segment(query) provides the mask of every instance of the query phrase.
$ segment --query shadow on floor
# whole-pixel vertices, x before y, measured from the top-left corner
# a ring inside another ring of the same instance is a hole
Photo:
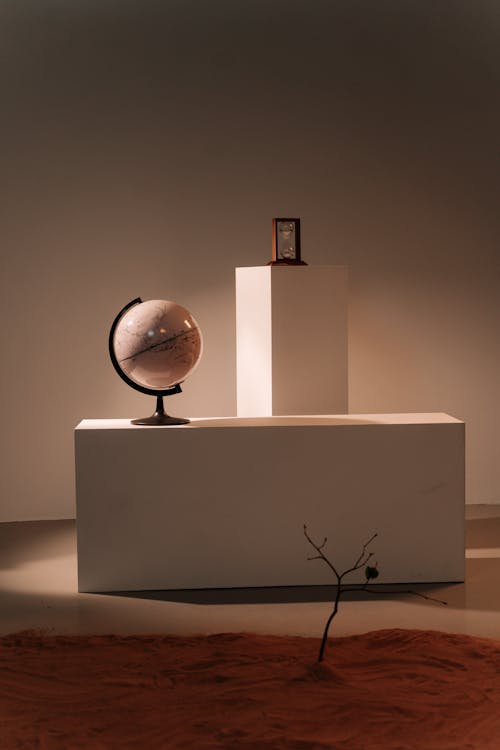
[[[16,568],[20,565],[50,558],[60,557],[75,554],[76,540],[76,523],[74,519],[52,521],[29,521],[0,523],[0,569],[4,570]]]
[[[257,604],[281,604],[319,602],[331,602],[335,596],[335,586],[312,586],[214,589],[134,591],[106,592],[107,596],[119,596],[140,599],[155,600],[202,605]],[[409,590],[430,596],[434,595],[438,598],[442,598],[443,589],[449,590],[458,587],[463,588],[463,584],[395,584],[391,585],[372,585],[374,593],[361,590],[344,594],[343,601],[357,601],[370,600],[376,597],[381,599],[407,595]],[[458,595],[454,599],[465,598]]]

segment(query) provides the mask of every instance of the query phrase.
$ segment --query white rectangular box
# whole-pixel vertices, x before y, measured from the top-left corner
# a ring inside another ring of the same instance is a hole
[[[353,415],[345,416],[200,419],[179,427],[135,427],[127,420],[84,420],[75,430],[79,591],[278,586],[333,583],[331,573],[323,562],[305,560],[312,552],[303,535],[303,523],[307,523],[311,536],[319,540],[328,535],[327,553],[339,568],[349,568],[366,540],[375,532],[379,533],[372,547],[380,570],[379,582],[440,582],[464,580],[464,423],[444,414],[413,414],[405,415]],[[349,580],[363,582],[360,573]]]
[[[347,374],[347,344],[348,270],[346,266],[283,266],[236,268],[237,415],[248,417],[298,414],[325,414],[346,413],[348,409]]]

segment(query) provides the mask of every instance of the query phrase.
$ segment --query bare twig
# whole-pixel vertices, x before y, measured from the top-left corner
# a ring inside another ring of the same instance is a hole
[[[364,544],[361,552],[358,558],[351,569],[352,570],[358,569],[362,560],[366,553],[366,551],[368,547],[371,543],[378,535],[377,533],[374,533],[370,539]],[[369,557],[370,556],[374,553],[369,553]]]
[[[449,604],[445,601],[422,593],[414,590],[383,591],[378,589],[368,588],[367,583],[354,588],[343,588],[343,594],[348,593],[365,592],[377,595],[406,594],[415,596],[444,605]]]
[[[325,562],[335,575],[337,582],[333,608],[328,618],[324,629],[318,659],[319,663],[323,660],[326,644],[331,623],[338,611],[341,596],[346,593],[357,592],[361,591],[379,595],[395,593],[390,591],[373,590],[369,585],[372,580],[378,576],[377,563],[373,566],[368,565],[374,553],[367,549],[379,534],[375,533],[363,545],[361,551],[353,565],[340,573],[336,567],[325,554],[323,550],[327,542],[327,536],[320,545],[314,541],[308,533],[306,523],[303,528],[306,539],[318,554],[307,558],[307,560],[321,560]],[[362,568],[365,567],[365,583],[357,587],[350,587],[342,582],[345,576]],[[431,596],[412,590],[406,590],[398,593],[410,594],[445,605],[446,602]]]
[[[335,567],[322,551],[323,547],[325,546],[327,541],[327,537],[325,537],[321,545],[317,545],[308,534],[306,524],[304,524],[304,534],[309,543],[314,547],[319,554],[316,556],[309,558],[310,560],[315,559],[320,559],[324,560],[326,564],[330,567],[337,579],[340,580],[340,577]]]

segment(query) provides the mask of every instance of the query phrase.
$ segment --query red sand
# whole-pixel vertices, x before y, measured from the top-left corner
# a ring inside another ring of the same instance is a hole
[[[244,750],[467,750],[500,750],[500,641],[429,631],[387,630],[329,640],[324,664],[316,663],[319,639],[227,634],[203,637],[46,636],[34,633],[15,634],[0,639],[0,750],[155,750],[169,748]]]

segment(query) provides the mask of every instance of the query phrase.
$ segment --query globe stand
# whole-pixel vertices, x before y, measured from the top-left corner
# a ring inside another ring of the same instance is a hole
[[[131,420],[131,424],[149,426],[168,426],[185,424],[189,423],[190,420],[186,418],[179,418],[170,416],[164,412],[163,395],[157,395],[156,410],[152,416]],[[178,393],[181,391],[180,386],[177,386],[170,391],[173,393]]]
[[[114,320],[110,330],[108,342],[109,353],[111,361],[115,370],[122,380],[134,389],[144,394],[156,396],[156,410],[152,416],[131,420],[131,424],[143,426],[170,426],[186,424],[191,421],[186,418],[182,418],[172,417],[164,412],[163,396],[167,396],[181,393],[182,391],[179,383],[170,388],[162,389],[154,389],[145,387],[132,380],[122,369],[116,357],[114,349],[114,335],[118,324],[124,314],[134,306],[143,303],[140,297],[133,300],[123,307]]]

